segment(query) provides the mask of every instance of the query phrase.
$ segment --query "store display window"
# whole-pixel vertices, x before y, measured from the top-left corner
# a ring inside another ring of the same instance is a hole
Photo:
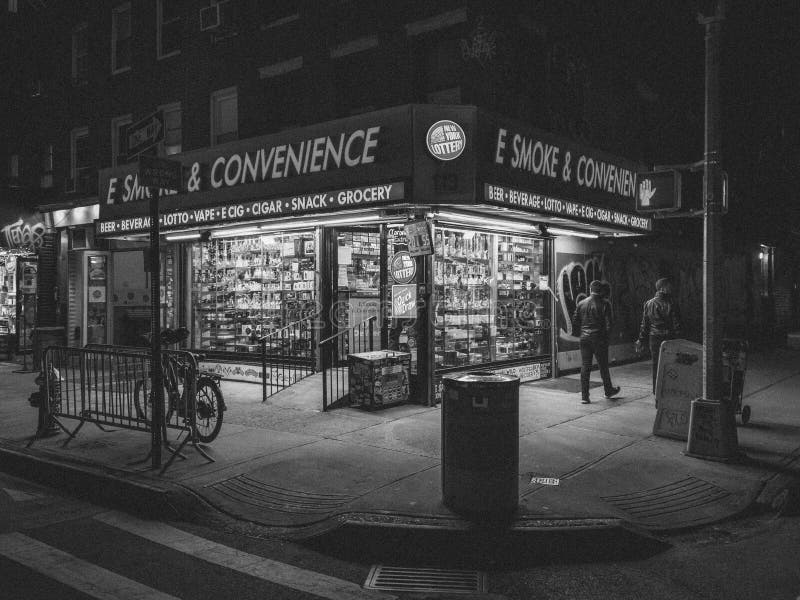
[[[0,287],[0,334],[12,334],[16,332],[16,314],[17,310],[16,305],[17,294],[16,285],[16,265],[17,261],[16,257],[9,257],[4,259],[0,267],[0,280],[2,287]]]
[[[436,230],[434,263],[435,363],[437,368],[460,367],[509,360],[550,355],[550,304],[545,292],[537,288],[543,267],[543,241],[532,237],[504,235],[460,229],[441,227]]]
[[[108,308],[108,298],[107,290],[109,282],[108,275],[108,255],[89,255],[86,257],[88,278],[87,287],[87,315],[86,319],[87,331],[87,344],[94,343],[106,344],[106,324]]]
[[[288,233],[212,239],[192,246],[192,277],[193,347],[209,351],[240,352],[259,352],[259,337],[316,313],[318,286],[316,264],[316,237],[313,230]]]

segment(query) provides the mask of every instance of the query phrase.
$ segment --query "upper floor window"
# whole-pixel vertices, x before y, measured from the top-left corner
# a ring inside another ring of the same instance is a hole
[[[86,83],[88,79],[88,27],[87,23],[81,23],[72,30],[72,76],[73,84],[78,85]]]
[[[12,154],[9,158],[9,167],[8,174],[11,179],[18,179],[20,176],[21,167],[20,169],[20,154]]]
[[[238,139],[238,99],[236,86],[214,92],[211,94],[211,145],[214,145]]]
[[[46,144],[43,148],[42,154],[41,167],[42,172],[40,182],[40,186],[43,188],[49,188],[53,186],[54,156],[54,148],[53,144]]]
[[[18,0],[8,0],[8,11],[12,13],[14,13],[18,12]]]
[[[127,161],[127,138],[126,134],[128,126],[132,123],[132,115],[129,114],[115,118],[111,122],[112,166],[116,166]]]
[[[157,0],[157,55],[159,59],[174,55],[180,52],[181,30],[182,23],[181,20],[183,5],[182,0]]]
[[[182,115],[180,102],[175,104],[164,105],[159,108],[163,111],[165,130],[163,144],[163,155],[170,155],[182,152]]]
[[[70,163],[71,185],[67,185],[67,190],[82,192],[90,192],[91,182],[96,171],[92,166],[89,143],[89,131],[88,127],[72,129],[70,137]]]
[[[131,4],[128,2],[115,7],[112,12],[111,53],[111,67],[112,73],[117,73],[131,68],[132,43],[131,12]]]

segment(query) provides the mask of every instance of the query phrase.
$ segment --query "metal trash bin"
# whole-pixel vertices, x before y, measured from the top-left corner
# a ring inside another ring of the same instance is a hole
[[[452,510],[467,516],[482,519],[501,519],[510,517],[518,507],[519,429],[519,377],[487,371],[473,371],[443,377],[442,428],[442,485],[443,503]]]

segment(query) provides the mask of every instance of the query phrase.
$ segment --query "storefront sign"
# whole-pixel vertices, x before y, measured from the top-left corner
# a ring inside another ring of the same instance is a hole
[[[487,202],[526,211],[574,219],[606,225],[621,227],[643,231],[652,231],[652,219],[635,214],[582,203],[554,198],[526,191],[484,183],[484,200]]]
[[[360,208],[404,199],[405,191],[403,182],[393,183],[325,192],[300,196],[262,200],[227,205],[202,207],[164,212],[159,217],[160,226],[165,230],[262,219],[268,217],[289,217],[293,215],[315,213],[347,208]],[[109,220],[97,220],[96,231],[98,235],[106,235],[141,232],[148,229],[150,221],[149,216],[130,216],[132,217]]]
[[[423,220],[405,223],[404,228],[408,241],[408,251],[411,256],[418,256],[429,255],[433,253],[433,249],[429,223]]]
[[[391,317],[397,319],[411,319],[416,318],[417,293],[415,284],[407,285],[392,285],[392,310]]]
[[[676,170],[641,173],[638,174],[639,185],[636,197],[636,211],[648,213],[664,211],[674,211],[681,208],[681,173]]]
[[[480,143],[489,150],[484,154],[489,160],[478,166],[484,170],[479,174],[484,182],[491,181],[507,187],[534,190],[540,194],[580,201],[585,201],[607,204],[610,200],[615,207],[633,209],[638,191],[638,172],[643,171],[642,165],[628,159],[613,155],[552,133],[538,130],[523,123],[482,113],[480,117],[481,128]]]
[[[431,155],[440,160],[447,161],[457,159],[462,153],[466,144],[466,136],[464,131],[460,125],[450,120],[440,120],[432,125],[429,129],[426,136],[426,145]]]
[[[355,182],[370,182],[408,177],[412,171],[411,128],[411,106],[405,106],[376,112],[226,144],[220,148],[207,148],[170,157],[181,162],[183,173],[180,189],[185,192],[183,198],[164,203],[165,207],[174,208],[244,200],[260,197],[297,195],[307,190],[344,188]],[[162,196],[170,196],[166,187],[150,190],[137,172],[136,163],[100,171],[99,190],[102,220],[121,215],[126,204],[147,200],[152,192]]]
[[[391,260],[390,269],[390,274],[393,280],[400,284],[405,284],[411,282],[414,278],[416,274],[416,262],[409,252],[403,251],[396,253]]]

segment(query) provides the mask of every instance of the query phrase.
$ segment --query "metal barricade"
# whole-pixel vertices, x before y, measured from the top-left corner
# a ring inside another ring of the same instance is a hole
[[[82,348],[51,346],[44,353],[43,367],[45,395],[39,408],[47,413],[40,421],[53,423],[69,436],[62,446],[67,445],[86,423],[92,423],[105,432],[107,427],[151,432],[153,415],[151,393],[151,355],[146,349],[97,346]],[[192,442],[196,450],[208,460],[213,461],[196,443],[196,384],[198,377],[198,367],[195,355],[188,351],[176,350],[162,350],[164,390],[163,433],[162,439],[173,455],[162,471],[168,467],[186,443]],[[173,449],[167,442],[166,430],[178,431],[185,437],[177,449]],[[78,424],[71,431],[65,424],[65,420],[77,420]],[[28,445],[35,441],[35,435]]]

